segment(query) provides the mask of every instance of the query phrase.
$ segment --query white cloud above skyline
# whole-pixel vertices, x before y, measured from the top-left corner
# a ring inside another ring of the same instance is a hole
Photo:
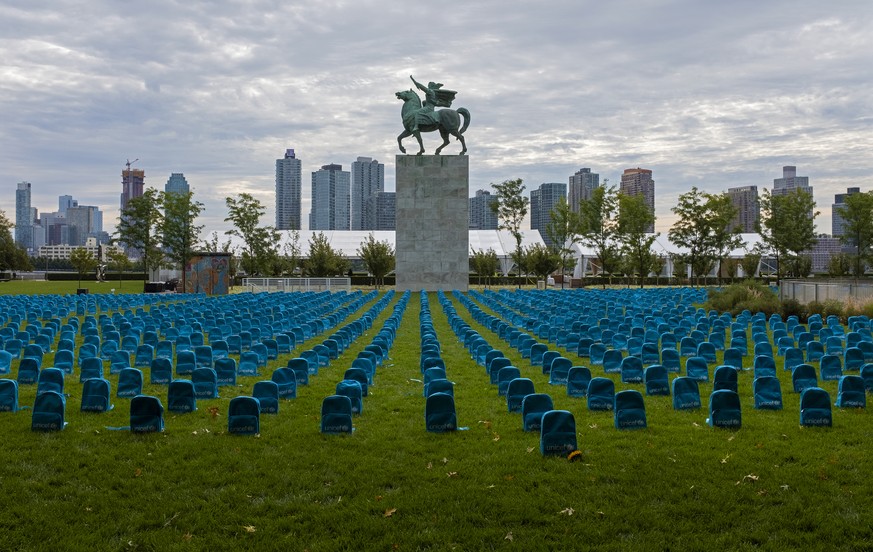
[[[850,186],[873,189],[873,102],[871,94],[873,4],[862,0],[833,3],[794,1],[709,3],[690,0],[600,3],[566,0],[545,3],[486,0],[451,6],[432,3],[348,2],[182,2],[162,0],[136,5],[109,1],[0,0],[0,180],[6,184],[0,207],[13,219],[15,182],[32,182],[32,204],[43,212],[57,210],[57,196],[67,194],[104,210],[104,226],[111,230],[118,213],[122,169],[127,158],[146,171],[146,185],[162,189],[171,172],[184,172],[204,210],[205,231],[226,230],[224,197],[248,190],[269,207],[264,223],[274,223],[274,166],[287,147],[295,149],[304,169],[304,223],[308,219],[309,173],[328,163],[340,163],[347,169],[356,156],[370,156],[386,163],[386,189],[393,189],[396,136],[402,130],[395,91],[410,88],[409,74],[421,81],[436,80],[459,92],[454,107],[468,107],[473,119],[466,136],[471,160],[471,193],[492,183],[521,176],[530,191],[543,182],[562,182],[583,166],[618,184],[623,169],[640,166],[655,171],[657,229],[665,233],[674,220],[670,208],[692,185],[712,193],[747,184],[769,189],[784,165],[797,165],[799,175],[809,176],[820,212],[818,230],[829,233],[832,197]],[[429,153],[439,144],[437,135],[423,136]],[[445,153],[459,151],[454,141]]]

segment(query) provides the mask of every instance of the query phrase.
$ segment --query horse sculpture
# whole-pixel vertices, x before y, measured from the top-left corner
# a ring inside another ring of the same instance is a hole
[[[421,155],[425,152],[420,132],[430,132],[438,130],[443,139],[443,143],[434,151],[435,155],[439,155],[442,149],[449,144],[449,135],[453,136],[463,145],[460,155],[464,155],[467,150],[463,134],[470,124],[470,113],[466,108],[433,110],[430,114],[429,121],[416,123],[416,118],[422,110],[422,104],[419,96],[413,89],[397,92],[396,97],[404,102],[401,111],[401,116],[405,130],[397,138],[400,151],[406,154],[406,150],[402,144],[402,139],[413,135],[417,140],[421,150],[416,155]],[[460,119],[462,115],[465,120],[462,127]]]

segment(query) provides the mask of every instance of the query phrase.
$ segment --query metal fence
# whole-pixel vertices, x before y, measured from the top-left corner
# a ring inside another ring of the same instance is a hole
[[[344,278],[243,278],[243,286],[246,290],[254,293],[261,292],[275,292],[279,291],[286,292],[311,291],[351,291],[351,279],[346,277]]]
[[[828,300],[835,300],[843,302],[849,299],[873,299],[873,282],[861,282],[850,280],[824,280],[820,281],[798,280],[782,280],[780,287],[780,299],[794,299],[804,304],[814,301],[821,302]]]

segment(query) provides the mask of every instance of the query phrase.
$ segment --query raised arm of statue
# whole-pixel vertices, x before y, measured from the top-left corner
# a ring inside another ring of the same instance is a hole
[[[426,93],[427,93],[429,89],[428,88],[417,81],[416,81],[412,75],[410,75],[410,78],[417,88]]]

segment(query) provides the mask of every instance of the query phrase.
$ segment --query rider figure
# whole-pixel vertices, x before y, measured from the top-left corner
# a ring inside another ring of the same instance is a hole
[[[442,83],[429,82],[427,87],[418,82],[410,74],[410,77],[415,86],[425,94],[425,100],[423,105],[416,113],[411,131],[414,135],[419,132],[419,125],[428,125],[437,123],[434,116],[434,108],[439,105],[444,107],[437,97],[437,90],[443,87]]]

